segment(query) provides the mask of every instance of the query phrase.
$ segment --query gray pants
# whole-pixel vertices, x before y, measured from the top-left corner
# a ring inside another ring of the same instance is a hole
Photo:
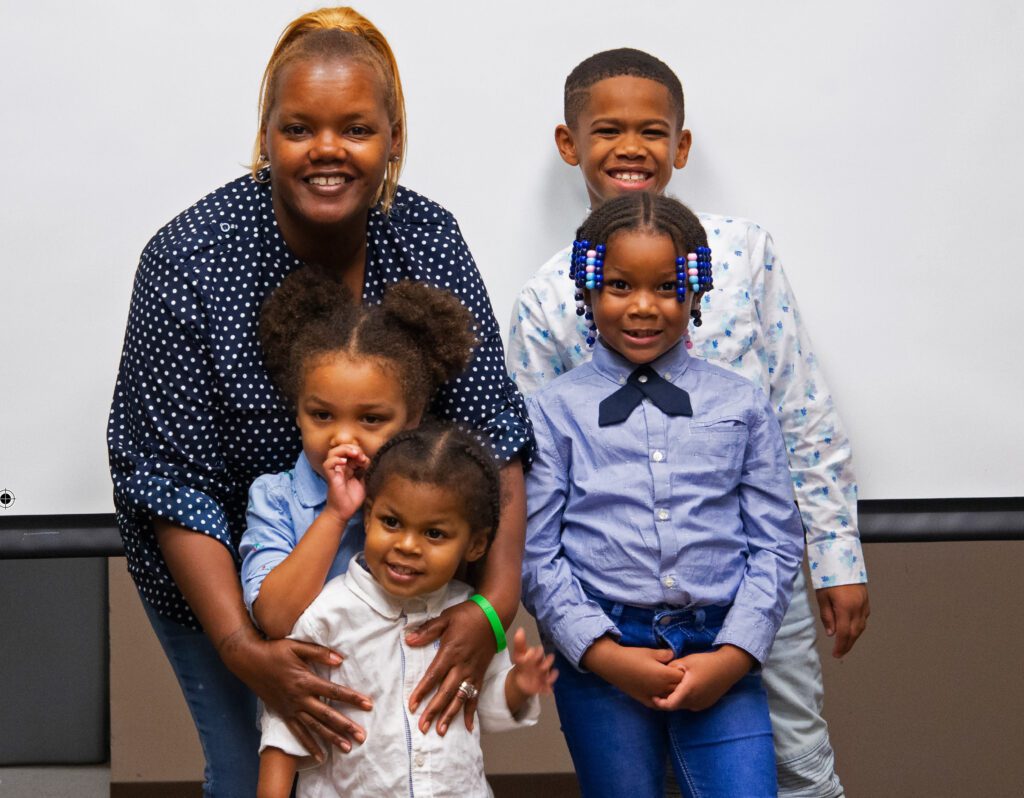
[[[779,795],[788,798],[839,798],[844,792],[834,768],[834,755],[829,741],[827,725],[821,714],[823,702],[823,688],[820,661],[815,645],[816,622],[802,568],[795,582],[792,600],[763,671],[763,680],[767,693],[772,721],[779,788]],[[669,798],[679,798],[681,793],[669,766],[666,794]]]

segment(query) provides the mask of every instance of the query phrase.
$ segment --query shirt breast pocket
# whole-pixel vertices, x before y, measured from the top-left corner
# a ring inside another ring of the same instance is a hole
[[[748,429],[744,420],[738,417],[728,417],[703,421],[691,421],[689,428],[690,434],[684,450],[700,456],[705,456],[737,468],[741,465],[748,438]]]

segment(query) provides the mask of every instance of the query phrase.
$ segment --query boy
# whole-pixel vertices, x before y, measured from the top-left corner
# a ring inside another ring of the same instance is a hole
[[[705,322],[693,335],[693,353],[748,377],[768,393],[785,436],[795,490],[806,530],[811,573],[826,633],[835,637],[834,656],[845,656],[863,631],[869,610],[862,553],[856,529],[856,487],[850,466],[850,447],[820,373],[770,236],[751,222],[701,214],[712,252],[716,290],[704,298]],[[639,50],[621,49],[598,53],[579,64],[567,78],[565,88],[565,124],[557,126],[554,137],[563,161],[582,170],[592,208],[627,191],[664,192],[674,170],[686,166],[692,134],[684,128],[684,94],[677,76],[663,62]],[[793,599],[763,672],[773,721],[780,796],[842,796],[821,707],[823,695],[813,620],[801,571],[794,586]],[[568,248],[557,254],[524,286],[513,309],[507,360],[509,371],[522,393],[530,395],[559,374],[590,359],[587,321],[575,314],[574,287],[568,276]]]

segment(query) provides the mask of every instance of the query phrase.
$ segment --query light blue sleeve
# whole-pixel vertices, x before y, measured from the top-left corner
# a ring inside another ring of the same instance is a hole
[[[534,426],[536,445],[534,462],[527,476],[528,525],[523,565],[522,601],[537,621],[543,635],[554,642],[564,656],[577,666],[587,649],[607,632],[619,637],[619,632],[600,606],[586,595],[563,552],[561,544],[562,517],[569,492],[569,467],[559,453],[559,441],[555,440],[550,424],[537,399],[527,398],[527,408]],[[570,456],[569,449],[562,449]]]
[[[241,539],[239,551],[242,560],[241,575],[244,602],[251,616],[263,581],[269,572],[288,556],[295,546],[298,540],[287,498],[286,485],[282,485],[281,474],[268,474],[258,478],[250,488],[246,514],[246,530]]]
[[[722,629],[715,643],[737,645],[763,663],[767,657],[791,597],[793,582],[803,557],[803,529],[794,497],[784,445],[779,425],[763,392],[752,386],[755,401],[739,487],[739,508],[747,538],[748,554],[745,571]]]

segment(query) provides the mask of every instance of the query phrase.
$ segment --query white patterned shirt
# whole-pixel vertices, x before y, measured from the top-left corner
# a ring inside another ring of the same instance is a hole
[[[714,290],[705,295],[701,305],[703,325],[691,326],[692,354],[739,373],[765,389],[782,428],[795,491],[805,529],[812,581],[816,589],[868,581],[857,526],[857,486],[852,469],[850,445],[821,372],[769,232],[748,220],[699,213],[712,253]],[[546,263],[523,287],[513,307],[507,358],[508,371],[522,393],[528,396],[562,373],[590,359],[592,351],[586,342],[587,322],[576,314],[575,289],[568,275],[570,246]]]

